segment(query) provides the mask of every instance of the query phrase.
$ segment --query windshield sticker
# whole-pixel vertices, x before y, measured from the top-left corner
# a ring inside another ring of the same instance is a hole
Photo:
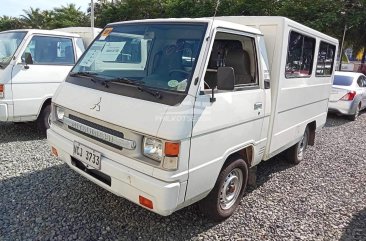
[[[103,61],[116,61],[126,43],[127,42],[107,42],[104,47],[100,55],[100,60]]]
[[[187,86],[187,79],[184,80],[180,82],[179,83],[177,86],[177,91],[185,91]]]
[[[108,37],[111,32],[112,32],[113,28],[106,28],[102,33],[100,38],[98,39],[100,40],[104,40]]]
[[[104,42],[95,41],[83,58],[79,65],[85,67],[89,67],[93,64],[95,60],[101,52],[103,48],[106,43]]]
[[[172,88],[176,88],[178,86],[179,82],[176,80],[171,80],[168,82],[168,86]]]

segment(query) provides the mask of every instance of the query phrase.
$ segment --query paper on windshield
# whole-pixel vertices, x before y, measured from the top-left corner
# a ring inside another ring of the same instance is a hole
[[[93,43],[93,44],[83,58],[79,65],[85,67],[90,67],[94,62],[96,58],[100,55],[103,48],[106,43],[106,42],[97,41]]]
[[[122,50],[126,43],[127,42],[107,42],[104,47],[99,57],[99,60],[104,61],[116,61],[117,58],[120,54]]]
[[[104,29],[104,30],[101,35],[99,39],[100,40],[104,40],[108,37],[111,32],[112,32],[113,28],[108,28]]]

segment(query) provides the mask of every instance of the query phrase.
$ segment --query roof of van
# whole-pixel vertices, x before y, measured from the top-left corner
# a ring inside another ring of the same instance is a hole
[[[54,31],[58,31],[72,33],[77,33],[75,34],[82,33],[90,33],[91,31],[91,27],[67,27],[63,28],[59,28],[52,30]],[[102,31],[102,28],[93,28],[93,29],[95,33],[100,33],[98,32]]]
[[[59,31],[54,30],[50,30],[34,29],[17,29],[13,30],[9,30],[0,32],[2,33],[9,32],[13,32],[26,31],[32,34],[44,34],[55,35],[71,37],[80,37],[80,36],[76,34]]]
[[[220,16],[215,18],[220,20],[252,26],[260,24],[269,25],[288,25],[294,28],[300,29],[303,31],[305,31],[323,38],[325,38],[334,43],[338,43],[338,39],[316,30],[309,27],[300,23],[285,17],[279,16]]]
[[[148,22],[153,23],[164,22],[169,23],[173,22],[192,23],[212,23],[214,19],[214,25],[229,27],[239,29],[252,33],[262,35],[261,31],[255,28],[249,27],[242,24],[238,24],[227,21],[218,20],[211,18],[206,18],[208,17],[204,18],[168,18],[152,19],[132,20],[128,21],[116,22],[108,24],[110,26],[119,24],[136,23],[143,23]]]

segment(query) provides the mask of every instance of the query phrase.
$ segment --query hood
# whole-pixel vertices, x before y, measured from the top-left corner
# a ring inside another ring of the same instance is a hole
[[[68,109],[81,113],[85,115],[141,133],[166,139],[177,136],[170,134],[173,133],[177,133],[178,130],[185,129],[178,121],[172,121],[165,117],[166,113],[170,108],[179,112],[179,107],[173,107],[159,103],[113,94],[80,86],[65,82],[63,82],[56,92],[53,98],[53,102]],[[100,108],[99,111],[92,107],[99,103]],[[159,132],[163,119],[165,124],[161,131]],[[182,109],[187,110],[187,106]],[[179,133],[183,134],[181,130]],[[174,130],[175,127],[177,131]]]

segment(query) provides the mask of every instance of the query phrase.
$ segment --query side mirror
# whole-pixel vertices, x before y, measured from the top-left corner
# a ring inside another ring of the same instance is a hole
[[[235,78],[234,69],[231,67],[219,67],[217,71],[217,89],[220,90],[233,90],[234,88],[235,82]]]
[[[24,61],[26,65],[31,64],[33,64],[33,61],[31,53],[27,52],[26,51]]]

